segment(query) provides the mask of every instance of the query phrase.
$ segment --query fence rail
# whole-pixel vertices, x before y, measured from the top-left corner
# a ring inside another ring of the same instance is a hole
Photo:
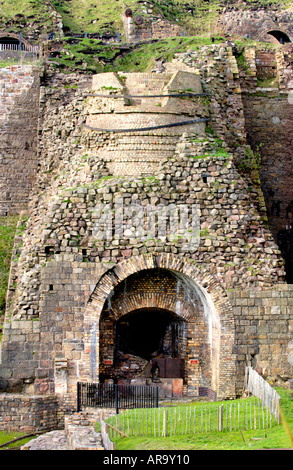
[[[85,383],[77,382],[77,407],[78,411],[85,407],[108,408],[115,408],[117,414],[120,409],[143,408],[150,408],[158,406],[158,387],[150,386],[134,386],[109,384],[95,383]]]
[[[250,367],[246,367],[245,376],[245,387],[248,392],[255,396],[259,398],[265,407],[267,407],[271,414],[277,419],[278,423],[280,423],[280,396],[255,370]]]
[[[103,446],[105,450],[115,450],[115,445],[110,439],[109,435],[107,431],[107,425],[103,419],[100,420],[101,426],[101,433]]]
[[[278,424],[268,409],[264,407],[260,400],[247,399],[237,402],[222,404],[215,404],[175,407],[164,407],[152,409],[130,410],[126,410],[119,414],[111,417],[105,421],[109,424],[108,431],[110,439],[121,437],[121,433],[131,436],[145,436],[160,437],[175,436],[218,431],[239,431],[253,429],[267,429]]]
[[[8,44],[3,43],[0,43],[0,51],[15,51],[22,52],[39,53],[39,46],[35,46],[29,45],[26,46],[22,45],[22,46],[16,43],[15,44],[11,44],[7,43]]]

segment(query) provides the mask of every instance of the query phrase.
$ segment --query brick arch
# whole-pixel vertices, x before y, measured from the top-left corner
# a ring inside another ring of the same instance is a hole
[[[161,309],[165,309],[177,315],[182,319],[186,321],[193,321],[193,312],[189,305],[187,301],[180,302],[180,308],[176,305],[176,301],[173,296],[168,295],[163,293],[159,295],[156,294],[150,295],[146,293],[144,294],[138,294],[128,295],[122,304],[121,309],[113,309],[115,317],[118,320],[129,313],[138,309],[147,309],[152,308]]]
[[[225,293],[219,283],[218,279],[208,271],[207,267],[198,266],[193,260],[180,258],[176,255],[168,254],[157,255],[153,254],[148,254],[127,259],[118,264],[103,274],[90,297],[89,302],[94,305],[96,314],[100,314],[107,298],[111,292],[118,284],[131,275],[140,271],[157,268],[163,268],[172,271],[187,284],[192,288],[196,285],[200,294],[208,300],[209,299],[217,306],[231,311],[231,306]]]
[[[1,42],[1,38],[10,38],[19,41],[19,34],[10,33],[4,32],[0,32],[0,44]],[[23,45],[27,48],[31,47],[31,45],[26,39],[22,38],[21,40]]]
[[[235,357],[232,352],[234,341],[234,320],[230,303],[227,296],[216,278],[205,269],[197,265],[195,261],[188,259],[184,259],[172,254],[148,254],[126,259],[103,274],[91,295],[85,312],[84,339],[86,356],[83,363],[87,363],[88,380],[97,380],[99,360],[99,323],[105,302],[111,298],[111,294],[116,286],[133,274],[145,270],[151,270],[157,268],[161,268],[172,272],[191,292],[195,292],[202,305],[202,313],[208,326],[208,334],[211,346],[211,356],[210,360],[213,373],[213,388],[218,392],[219,396],[231,396],[231,385],[228,385],[227,376],[235,375]],[[235,384],[232,388],[235,390]]]
[[[116,321],[135,310],[140,309],[147,309],[151,308],[167,310],[175,314],[183,320],[191,322],[198,316],[200,310],[201,302],[199,297],[194,289],[190,290],[190,287],[175,273],[169,270],[152,268],[153,269],[143,270],[129,276],[112,290],[106,301],[102,313],[111,314]]]

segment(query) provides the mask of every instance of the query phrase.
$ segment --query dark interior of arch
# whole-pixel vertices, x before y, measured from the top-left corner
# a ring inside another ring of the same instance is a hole
[[[19,40],[19,39],[8,36],[3,36],[5,37],[0,37],[0,44],[5,44],[5,45],[9,44],[10,45],[19,46],[20,41]],[[26,48],[24,43],[22,43],[21,46],[22,46],[22,50],[25,50]]]
[[[116,350],[128,354],[132,354],[143,358],[149,360],[160,355],[177,358],[179,353],[178,347],[180,331],[185,323],[179,316],[170,311],[158,308],[145,308],[136,310],[122,317],[116,324]],[[166,341],[166,335],[168,329],[170,335]]]
[[[291,41],[288,35],[285,33],[281,31],[277,30],[272,30],[274,31],[270,31],[266,34],[269,34],[276,38],[281,44],[290,43]]]
[[[15,38],[7,36],[8,37],[0,37],[0,43],[3,44],[19,44],[19,40]]]

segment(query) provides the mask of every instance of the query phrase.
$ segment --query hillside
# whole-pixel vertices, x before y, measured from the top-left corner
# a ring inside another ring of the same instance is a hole
[[[93,34],[114,33],[118,31],[123,35],[123,27],[122,16],[127,8],[131,8],[134,16],[145,18],[149,16],[165,19],[183,27],[188,35],[195,35],[202,31],[212,30],[214,23],[224,11],[232,9],[239,10],[261,10],[259,9],[278,11],[293,7],[293,2],[288,0],[246,0],[242,1],[228,0],[212,0],[208,1],[202,0],[151,0],[100,0],[96,3],[92,0],[7,0],[1,0],[0,5],[0,31],[13,32],[22,31],[24,36],[36,41],[40,35],[50,32],[69,34],[74,34],[87,32]]]

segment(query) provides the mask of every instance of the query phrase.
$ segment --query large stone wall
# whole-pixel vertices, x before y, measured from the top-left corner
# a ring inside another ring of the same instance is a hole
[[[39,171],[28,209],[29,216],[17,237],[11,274],[2,348],[1,390],[45,394],[56,393],[61,409],[74,409],[76,402],[76,380],[99,380],[100,358],[113,359],[110,317],[101,325],[112,292],[135,273],[141,273],[147,296],[140,293],[144,308],[166,308],[167,300],[163,294],[158,301],[154,291],[154,269],[167,269],[186,283],[190,292],[197,292],[201,301],[194,323],[200,332],[201,342],[212,355],[212,359],[201,364],[201,372],[193,373],[190,368],[185,375],[185,390],[196,394],[199,386],[208,385],[222,397],[232,397],[242,393],[244,366],[253,362],[261,372],[271,377],[292,375],[291,345],[292,337],[291,289],[285,282],[285,273],[280,251],[268,226],[256,161],[247,140],[246,116],[249,124],[249,101],[256,108],[264,105],[263,97],[253,92],[257,84],[257,65],[263,79],[265,66],[273,73],[273,60],[262,66],[251,52],[247,56],[254,74],[243,76],[230,47],[214,45],[178,56],[158,78],[155,74],[101,74],[86,88],[79,78],[73,78],[81,87],[69,95],[48,84],[42,91],[40,112]],[[186,223],[192,223],[192,207],[198,216],[197,235],[191,244],[185,231],[173,237],[171,222],[162,235],[157,224],[145,225],[145,208],[156,208],[158,222],[162,222],[164,211],[171,207],[188,208]],[[208,96],[161,98],[129,98],[129,95],[160,94],[188,90],[190,82],[195,93],[206,92]],[[189,361],[200,349],[189,328],[190,354],[184,358]],[[125,303],[121,302],[125,316],[133,310],[134,289]],[[208,123],[185,124],[172,129],[171,124],[197,118],[209,119]],[[151,116],[154,129],[143,129]],[[287,67],[283,67],[280,83],[284,85]],[[138,220],[132,217],[133,208],[139,209]],[[271,96],[267,90],[266,105],[271,103]],[[269,116],[273,108],[269,105],[264,116]],[[269,117],[261,125],[262,131],[269,121]],[[165,128],[155,129],[163,121]]]
[[[237,350],[238,372],[238,378],[242,378],[245,365],[250,365],[272,384],[283,384],[292,376],[293,370],[293,347],[292,334],[293,330],[292,319],[292,310],[293,306],[292,297],[293,285],[285,285],[281,286],[279,285],[274,288],[261,291],[250,290],[238,291],[230,291],[228,295],[233,307],[233,313],[235,317],[236,339],[235,349]],[[238,384],[240,391],[243,384],[240,380]]]
[[[232,38],[239,37],[247,37],[256,40],[265,42],[279,43],[278,39],[274,36],[268,33],[273,31],[285,33],[290,38],[291,42],[293,38],[292,19],[292,9],[285,10],[281,9],[276,11],[272,11],[267,8],[256,8],[252,10],[230,6],[225,9],[215,24],[215,28],[218,33],[230,35]]]
[[[37,168],[38,115],[39,109],[40,72],[37,67],[18,65],[1,69],[0,80],[1,104],[0,141],[0,214],[18,213],[27,206],[35,179]]]
[[[292,46],[288,46],[281,51],[269,51],[264,50],[255,51],[247,51],[245,58],[246,75],[250,75],[250,83],[245,77],[242,86],[242,95],[245,117],[245,123],[248,141],[254,150],[260,154],[260,175],[261,185],[265,200],[270,228],[279,246],[286,261],[287,277],[288,281],[292,283],[292,219],[293,215],[292,168],[292,122],[293,112],[291,96],[291,90],[293,74],[293,69],[291,60]]]

